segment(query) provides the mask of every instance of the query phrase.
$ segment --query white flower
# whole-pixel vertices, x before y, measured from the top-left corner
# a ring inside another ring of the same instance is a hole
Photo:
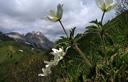
[[[64,50],[61,48],[58,49],[60,50],[56,49],[53,48],[52,50],[54,51],[50,53],[53,55],[54,55],[54,60],[59,61],[63,59],[63,57],[65,54]]]
[[[45,65],[46,63],[45,68],[42,68],[42,72],[44,72],[42,74],[38,74],[38,76],[48,76],[51,72],[51,67],[56,66],[59,62],[59,61],[63,59],[63,56],[65,56],[65,53],[63,49],[61,48],[57,49],[53,48],[52,51],[54,51],[50,53],[54,56],[54,60],[46,61],[44,61]]]
[[[51,72],[51,66],[47,65],[44,66],[47,68],[42,68],[43,73],[42,74],[38,74],[38,76],[48,76]]]
[[[43,62],[50,66],[57,65],[58,63],[58,61],[51,60],[49,61],[45,61]]]
[[[20,49],[19,52],[23,52],[24,51]]]
[[[116,4],[115,3],[113,0],[96,0],[96,2],[99,8],[104,12],[110,11],[110,10],[114,8]]]
[[[54,22],[55,22],[59,21],[62,17],[63,13],[63,5],[62,4],[58,4],[57,9],[56,11],[52,10],[50,10],[49,15],[47,17],[48,19]]]
[[[53,48],[52,51],[54,51],[50,53],[55,56],[56,55],[64,56],[65,54],[64,50],[61,48],[57,49]]]

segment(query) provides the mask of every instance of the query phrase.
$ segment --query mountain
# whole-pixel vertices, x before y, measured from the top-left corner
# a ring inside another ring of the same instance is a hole
[[[6,37],[7,36],[11,38],[20,43],[24,43],[25,44],[30,45],[35,48],[46,49],[47,50],[53,47],[53,42],[52,42],[45,37],[41,32],[33,32],[35,31],[28,33],[25,35],[19,34],[21,33],[14,32],[6,33]]]
[[[25,36],[27,42],[32,44],[34,47],[47,49],[52,48],[53,44],[50,40],[49,40],[40,32],[36,32],[32,31],[34,32],[29,33],[28,32]]]
[[[7,40],[13,40],[13,39],[4,34],[5,33],[0,32],[0,41]]]
[[[17,32],[9,32],[11,33],[6,33],[7,36],[17,41],[17,42],[21,42],[22,43],[23,41],[23,44],[26,40],[24,36],[24,35],[21,34]]]

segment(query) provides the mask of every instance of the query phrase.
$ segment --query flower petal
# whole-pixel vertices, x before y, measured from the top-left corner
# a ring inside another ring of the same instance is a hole
[[[99,8],[101,8],[104,4],[104,0],[96,0],[96,3]]]
[[[38,74],[38,76],[46,76],[43,74]]]
[[[113,0],[96,0],[97,6],[104,12],[110,11],[113,7],[114,5],[112,4],[115,4]]]
[[[54,48],[51,50],[55,53],[59,52],[57,51],[59,50]]]
[[[117,6],[116,5],[114,2],[113,4],[110,4],[107,8],[106,7],[107,11],[109,11]]]
[[[112,4],[113,2],[113,0],[105,0],[105,4],[108,5]]]
[[[60,20],[62,18],[63,12],[62,4],[58,4],[57,9],[57,16]]]
[[[61,48],[59,48],[58,52],[63,52],[63,49]]]
[[[50,10],[48,14],[50,16],[55,17],[56,16],[56,12],[52,10]]]
[[[47,17],[50,21],[57,22],[58,20],[58,18],[54,16],[55,17],[51,16],[47,16]]]

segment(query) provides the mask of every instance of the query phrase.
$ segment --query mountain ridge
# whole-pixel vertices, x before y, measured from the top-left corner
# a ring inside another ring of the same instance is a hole
[[[48,38],[43,35],[43,33],[39,32],[32,31],[34,32],[30,32],[24,35],[17,32],[15,32],[5,33],[6,37],[7,35],[8,37],[13,39],[17,42],[29,45],[35,48],[44,49],[46,49],[47,50],[52,48],[53,46],[53,42],[48,39]]]

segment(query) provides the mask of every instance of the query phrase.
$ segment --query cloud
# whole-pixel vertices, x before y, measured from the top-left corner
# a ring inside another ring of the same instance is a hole
[[[44,33],[50,40],[54,40],[58,38],[59,38],[59,36],[64,34],[61,27],[60,27],[59,23],[54,23],[39,19],[45,17],[50,9],[55,9],[57,4],[61,2],[60,0],[0,0],[0,29],[5,32],[15,31],[16,32],[25,33],[33,31],[40,31]],[[96,19],[100,19],[102,12],[97,7],[95,3],[95,0],[63,0],[64,6],[64,15],[62,21],[67,30],[75,26],[77,27],[78,31],[79,32],[83,32],[85,28],[85,27],[89,22],[90,21]],[[113,11],[109,13],[108,13],[106,17],[106,20],[111,19],[114,15]]]

